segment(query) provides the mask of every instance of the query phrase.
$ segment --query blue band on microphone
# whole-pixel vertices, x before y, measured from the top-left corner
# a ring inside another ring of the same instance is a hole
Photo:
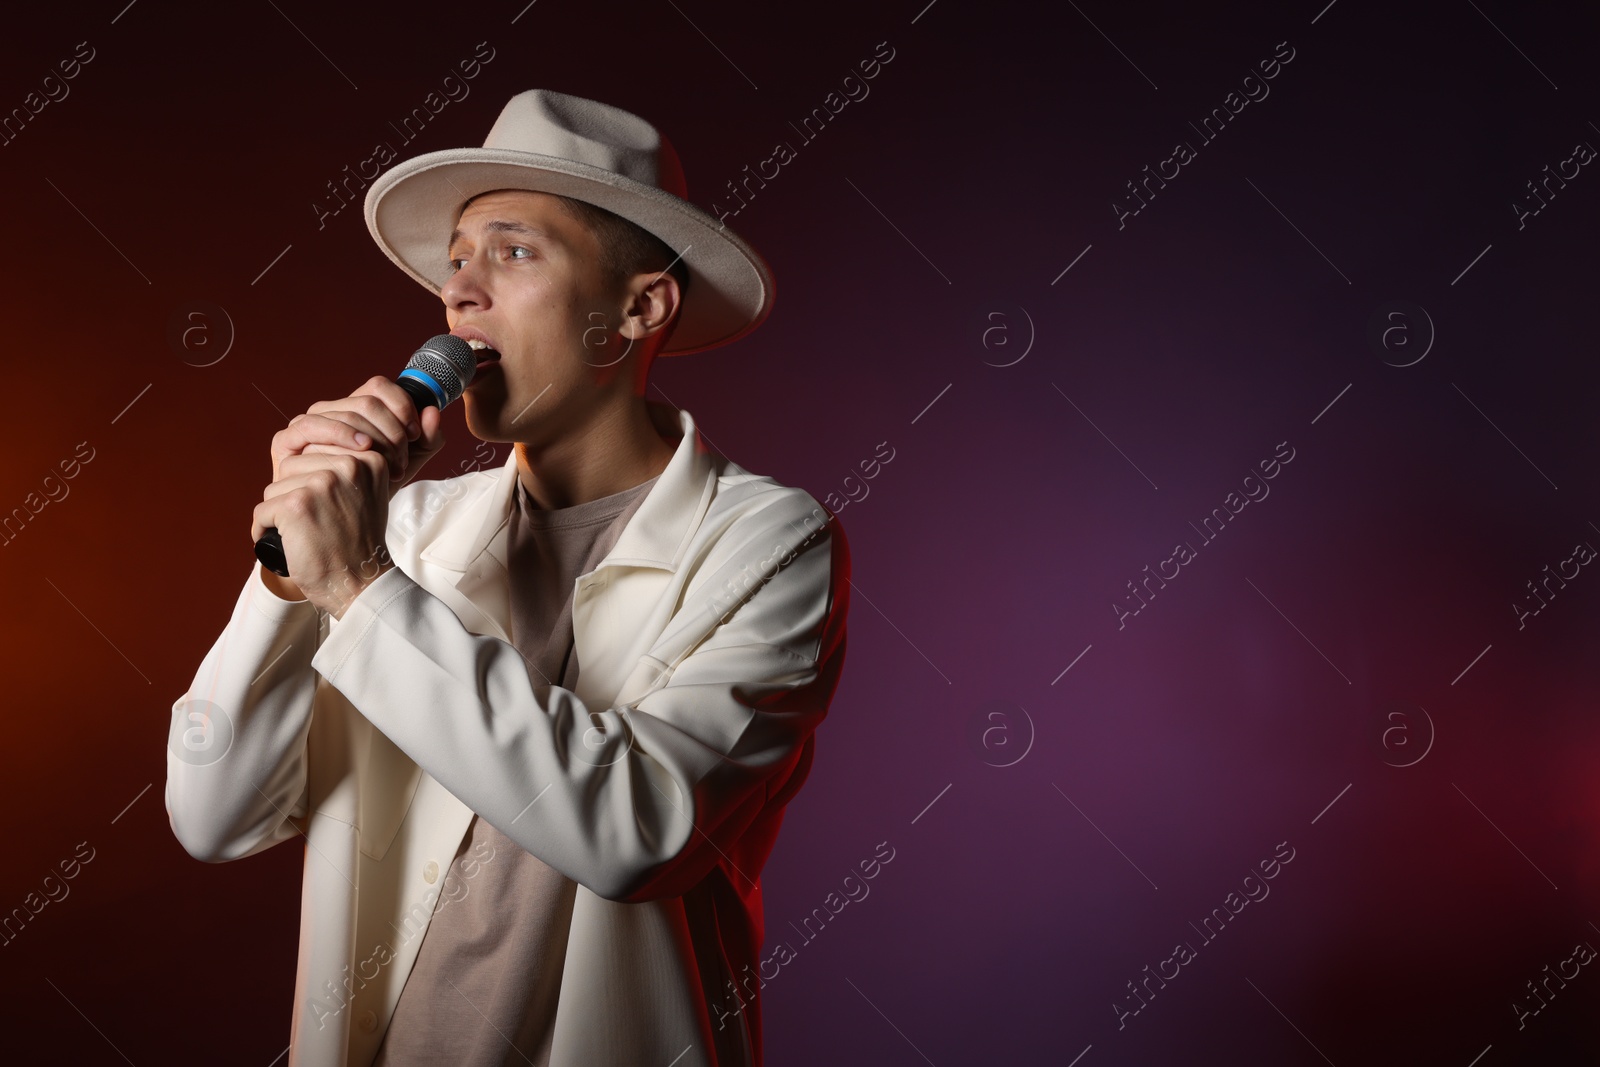
[[[444,390],[434,378],[423,371],[413,368],[407,368],[400,373],[399,377],[408,377],[421,382],[435,395],[438,407],[442,410],[448,404],[448,399]]]

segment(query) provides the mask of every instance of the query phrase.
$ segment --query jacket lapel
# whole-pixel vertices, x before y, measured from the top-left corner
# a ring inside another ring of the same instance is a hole
[[[716,469],[690,412],[646,399],[647,410],[653,425],[665,438],[680,437],[673,456],[605,558],[594,569],[575,580],[572,618],[580,670],[580,697],[595,693],[610,701],[648,647],[648,637],[660,632],[668,620],[645,617],[654,607],[671,613],[672,604],[660,604],[661,594],[676,573],[692,535],[710,505],[716,486]],[[420,553],[420,561],[443,570],[428,588],[451,606],[469,629],[511,642],[509,553],[509,522],[518,472],[515,448],[503,466],[456,504],[462,514]],[[637,634],[647,643],[641,648],[617,637],[621,634]]]

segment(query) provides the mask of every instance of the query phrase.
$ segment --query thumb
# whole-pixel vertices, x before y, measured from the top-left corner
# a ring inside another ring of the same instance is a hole
[[[442,428],[442,414],[437,407],[430,405],[423,408],[418,416],[421,432],[417,438],[409,442],[407,466],[402,478],[390,480],[391,494],[417,477],[421,467],[444,447],[445,439]]]
[[[419,416],[421,434],[417,443],[425,453],[430,454],[439,450],[445,443],[442,425],[442,411],[438,408],[431,405],[422,410]]]

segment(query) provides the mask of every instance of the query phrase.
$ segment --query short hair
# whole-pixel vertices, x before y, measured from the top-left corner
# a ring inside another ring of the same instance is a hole
[[[619,289],[627,279],[638,273],[653,272],[670,273],[677,281],[681,300],[690,286],[690,272],[682,257],[664,241],[637,224],[609,210],[588,202],[552,193],[571,217],[587,226],[597,239],[602,251],[600,267],[604,283],[613,290]],[[681,307],[661,340],[663,346],[676,327]]]

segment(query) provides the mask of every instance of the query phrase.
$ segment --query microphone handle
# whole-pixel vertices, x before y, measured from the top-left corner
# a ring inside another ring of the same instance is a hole
[[[271,571],[281,577],[290,577],[289,570],[278,530],[274,527],[268,529],[255,545],[255,554],[258,560]],[[411,397],[420,417],[421,409],[428,406],[439,406],[439,399],[433,388],[411,376],[403,374],[396,383]]]

